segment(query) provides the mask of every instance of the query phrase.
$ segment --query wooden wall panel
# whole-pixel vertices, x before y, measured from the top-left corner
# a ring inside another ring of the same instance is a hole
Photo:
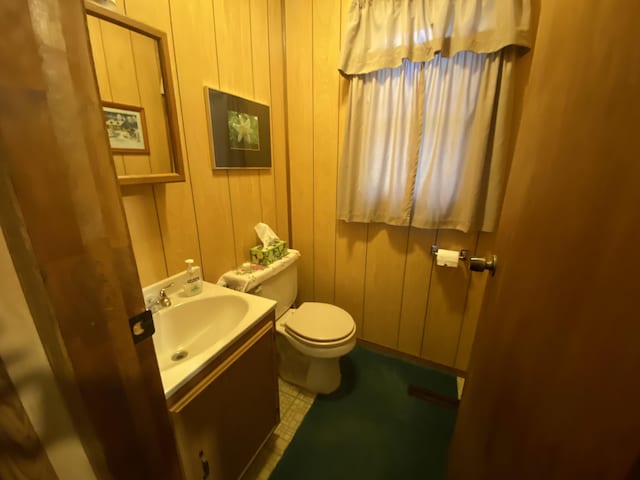
[[[337,222],[336,231],[335,286],[335,304],[349,312],[355,320],[359,338],[365,338],[363,333],[364,313],[364,300],[367,247],[368,226],[364,224]]]
[[[358,337],[363,339],[364,294],[368,228],[367,224],[336,222],[335,259],[335,276],[334,280],[335,290],[334,296],[335,304],[343,308],[352,315],[356,323]],[[339,107],[338,118],[338,140],[337,157],[334,162],[339,165],[344,138],[344,130],[346,114],[346,103],[348,99],[348,81],[345,77],[339,76],[339,82],[338,103]],[[342,30],[350,3],[342,0],[341,5],[340,33],[342,37]]]
[[[347,224],[335,221],[336,174],[341,150],[349,82],[337,73],[337,58],[344,21],[351,4],[349,0],[327,2],[280,0],[207,0],[154,2],[150,0],[126,0],[126,14],[168,32],[176,72],[187,165],[187,184],[156,186],[139,194],[154,195],[141,202],[135,213],[127,216],[146,218],[146,226],[131,229],[136,253],[153,251],[151,238],[160,232],[161,246],[168,275],[181,269],[184,257],[201,255],[205,278],[216,281],[218,275],[246,259],[246,250],[257,241],[252,227],[260,220],[271,224],[279,235],[301,251],[299,300],[333,301],[353,314],[361,337],[409,353],[463,369],[472,342],[477,305],[485,286],[482,280],[471,281],[463,269],[452,271],[433,268],[430,250],[436,232],[402,229],[380,225]],[[271,106],[273,170],[239,172],[213,171],[203,95],[204,84],[263,102]],[[443,248],[475,248],[476,237],[438,231],[438,244]],[[148,277],[162,273],[151,266],[157,259],[137,259]],[[385,275],[394,280],[391,287],[380,279]],[[526,84],[526,72],[518,82]],[[383,306],[379,298],[388,298]]]
[[[245,98],[254,99],[254,91],[251,9],[249,0],[214,0],[215,30],[218,58],[219,89]],[[258,170],[229,170],[229,188],[235,241],[236,265],[245,261],[249,258],[248,249],[257,243],[254,225],[262,219],[262,201],[260,191],[260,175]]]
[[[378,344],[393,348],[397,347],[403,287],[404,273],[407,247],[408,229],[378,224],[371,224],[368,229],[365,283],[365,294],[363,332],[364,338]]]
[[[148,215],[157,218],[158,226],[161,236],[165,262],[169,275],[184,269],[184,258],[194,258],[198,263],[202,264],[191,182],[190,181],[190,167],[187,157],[184,134],[183,115],[180,115],[181,109],[181,93],[178,88],[176,71],[177,63],[174,48],[171,13],[169,2],[157,2],[153,0],[126,0],[126,14],[132,18],[148,24],[166,33],[169,46],[169,54],[171,61],[173,82],[176,87],[176,99],[178,103],[178,121],[182,145],[182,155],[185,160],[185,170],[186,182],[154,185],[151,189],[143,191],[146,196],[153,196],[154,202],[146,201],[149,206]],[[144,240],[133,235],[132,241],[135,247]],[[123,192],[130,194],[127,187],[122,187]],[[161,278],[156,278],[151,281],[156,281]]]
[[[312,5],[313,13],[313,61],[313,143],[314,147],[313,162],[314,197],[318,200],[314,205],[314,297],[316,301],[333,303],[334,298],[336,219],[336,198],[337,164],[335,160],[338,146],[339,92],[339,75],[336,69],[340,42],[340,30],[334,27],[340,23],[341,8],[340,0],[314,0]]]
[[[111,100],[115,102],[130,105],[141,105],[140,93],[138,87],[137,72],[132,45],[132,33],[121,27],[105,21],[100,21],[100,28],[102,35],[104,54],[111,93]],[[122,155],[126,174],[144,174],[151,173],[149,155]]]
[[[269,43],[268,2],[264,0],[250,0],[251,19],[253,76],[253,98],[257,102],[269,105],[271,97],[271,89]],[[270,107],[270,121],[272,168],[258,170],[260,190],[261,220],[269,225],[277,232],[275,185],[275,164],[284,159],[274,157],[274,134],[273,113]]]
[[[431,253],[431,245],[435,244],[437,231],[431,230],[426,230],[410,228],[406,254],[406,262],[403,283],[402,304],[397,347],[400,351],[417,356],[421,354],[422,341],[424,330],[424,323],[426,315],[429,287],[432,273],[433,257]]]
[[[184,269],[183,259],[192,257],[202,265],[205,279],[215,282],[221,273],[248,259],[248,248],[258,243],[252,226],[261,221],[269,223],[285,240],[289,237],[288,218],[287,154],[286,147],[282,26],[282,9],[279,1],[244,0],[240,2],[225,0],[162,1],[146,0],[128,0],[117,3],[120,12],[167,33],[178,104],[180,131],[183,141],[186,182],[140,187],[122,186],[124,203],[142,283],[147,284]],[[212,170],[211,155],[203,90],[205,85],[240,95],[269,105],[271,109],[272,151],[273,168],[269,170],[234,171]],[[95,65],[99,80],[101,67]]]
[[[162,92],[162,75],[157,54],[157,43],[150,38],[137,34],[132,34],[131,38],[133,57],[135,62],[137,83],[140,99],[140,105],[144,106],[147,129],[147,139],[151,153],[149,157],[150,171],[156,173],[172,171],[173,165],[170,150],[169,135],[167,127],[165,101]]]
[[[111,89],[110,87],[106,59],[104,53],[103,42],[101,28],[101,21],[94,16],[88,16],[87,21],[93,60],[101,99],[108,101],[112,101]],[[116,170],[118,175],[125,175],[125,169],[122,155],[112,155]]]
[[[476,329],[483,301],[485,288],[490,277],[489,275],[479,275],[473,274],[470,280],[468,294],[455,360],[455,367],[463,371],[467,370],[472,347],[475,336]],[[478,244],[475,250],[475,256],[483,257],[487,258],[494,253],[494,247],[495,233],[480,233],[478,240]]]
[[[434,262],[433,271],[429,288],[429,299],[423,337],[421,355],[430,360],[446,365],[453,366],[455,361],[458,341],[462,324],[468,289],[471,273],[466,265],[461,262],[458,268],[437,267]],[[461,232],[450,230],[439,230],[436,243],[442,248],[457,250],[465,248],[472,252],[475,248],[477,234],[465,234]]]
[[[427,231],[372,224],[343,223],[335,221],[336,173],[339,164],[348,92],[348,81],[337,73],[337,59],[343,27],[352,2],[347,0],[325,2],[284,0],[287,80],[287,101],[289,129],[291,223],[294,246],[302,251],[299,300],[331,301],[350,312],[356,321],[360,338],[452,367],[466,368],[475,330],[475,323],[488,275],[474,274],[473,281],[466,265],[452,271],[434,267],[430,249],[435,242],[442,248],[465,248],[474,253],[478,235],[449,231]],[[516,95],[521,97],[528,75],[529,54],[518,60]],[[479,254],[492,247],[483,234]]]
[[[305,301],[314,299],[314,260],[315,256],[314,225],[315,198],[314,193],[314,180],[313,65],[313,6],[311,0],[285,0],[286,67],[289,154],[290,168],[292,247],[301,251],[302,256],[299,262],[299,301]]]
[[[268,0],[268,23],[270,70],[272,142],[272,158],[274,162],[273,168],[276,208],[276,220],[277,232],[280,237],[290,242],[289,217],[289,182],[286,131],[287,125],[286,118],[284,60],[284,13],[281,0]]]
[[[133,245],[134,252],[142,285],[150,284],[159,279],[169,276],[166,267],[161,234],[158,221],[152,187],[148,185],[140,185],[138,186],[129,186],[122,190],[122,198],[131,237],[137,240]]]
[[[213,6],[210,0],[200,0],[191,2],[172,2],[171,7],[175,52],[176,58],[180,60],[178,70],[178,82],[182,103],[182,112],[188,160],[201,249],[204,277],[211,280],[216,280],[217,273],[236,263],[228,177],[225,171],[212,172],[208,129],[205,106],[204,85],[219,89],[217,50]]]

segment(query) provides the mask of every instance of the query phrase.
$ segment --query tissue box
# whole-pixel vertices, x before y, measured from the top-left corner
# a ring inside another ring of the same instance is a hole
[[[265,248],[261,245],[250,248],[250,259],[251,263],[267,266],[287,255],[288,251],[286,241],[281,240]]]

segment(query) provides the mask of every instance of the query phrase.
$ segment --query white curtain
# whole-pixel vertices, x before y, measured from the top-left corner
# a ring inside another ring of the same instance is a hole
[[[413,201],[413,184],[416,174],[422,124],[423,90],[416,87],[424,82],[424,65],[405,61],[402,67],[395,69],[386,69],[353,78],[351,82],[347,115],[343,159],[340,165],[337,193],[338,218],[347,221],[388,223],[394,225],[409,225]]]
[[[401,65],[404,58],[414,62],[425,62],[431,60],[438,53],[449,58],[462,51],[472,51],[478,53],[493,53],[509,45],[530,46],[530,0],[353,0],[346,21],[338,68],[346,75],[364,74],[385,68],[395,68]]]
[[[428,63],[415,63],[404,61],[400,68],[382,70],[351,79],[344,148],[339,170],[337,217],[342,220],[360,222],[377,222],[403,226],[411,225],[421,228],[450,228],[464,231],[475,230],[491,231],[495,226],[500,208],[508,164],[508,145],[503,132],[508,131],[511,99],[508,79],[515,53],[510,50],[486,55],[462,52],[451,58],[438,56]]]
[[[466,231],[493,231],[497,224],[509,165],[508,156],[512,103],[510,83],[513,62],[515,57],[513,48],[491,54],[459,53],[452,58],[438,57],[426,64],[424,115],[421,150],[418,159],[418,171],[416,176],[412,225],[421,228],[445,228]]]
[[[500,211],[508,171],[512,94],[511,84],[515,49],[506,39],[526,35],[524,16],[528,16],[528,0],[455,0],[412,1],[408,0],[355,1],[352,8],[368,12],[360,15],[361,27],[348,30],[379,40],[377,45],[391,44],[386,61],[392,61],[393,68],[382,68],[350,77],[349,100],[344,143],[338,178],[337,217],[343,221],[375,222],[423,228],[447,228],[465,231],[491,231],[495,229]],[[427,37],[434,46],[433,32],[444,32],[441,43],[448,52],[457,51],[454,45],[468,45],[472,38],[482,38],[484,45],[503,45],[494,51],[483,53],[461,50],[449,57],[442,52],[431,53],[429,61],[415,62],[415,55],[400,54],[400,66],[395,66],[399,44],[416,53],[415,43],[427,25],[430,30]],[[376,49],[365,49],[363,58],[343,47],[342,60],[371,67],[372,58],[382,59],[380,55],[368,55]],[[400,29],[393,35],[383,28],[374,34],[371,30],[376,24],[380,27]],[[440,18],[444,24],[431,24],[429,18]],[[509,25],[498,32],[492,40],[490,31]],[[505,11],[497,11],[499,3]]]

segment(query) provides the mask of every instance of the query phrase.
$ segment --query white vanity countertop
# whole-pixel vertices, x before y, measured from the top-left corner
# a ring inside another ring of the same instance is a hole
[[[145,300],[158,296],[160,289],[171,283],[175,284],[165,290],[172,303],[171,307],[165,307],[154,313],[155,333],[153,339],[159,364],[165,397],[169,397],[253,326],[275,308],[275,301],[254,295],[239,292],[203,281],[203,288],[200,294],[190,297],[185,296],[182,292],[182,286],[186,278],[186,271],[178,274],[144,288],[143,292]],[[171,360],[172,355],[183,349],[189,354],[182,360],[176,361]],[[199,268],[194,268],[199,274]]]

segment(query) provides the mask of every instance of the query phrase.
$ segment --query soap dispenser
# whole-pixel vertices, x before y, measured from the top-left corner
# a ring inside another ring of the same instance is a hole
[[[198,294],[202,292],[202,281],[198,273],[193,269],[194,259],[186,259],[185,262],[187,266],[187,279],[183,286],[183,291],[186,296],[193,296]]]

